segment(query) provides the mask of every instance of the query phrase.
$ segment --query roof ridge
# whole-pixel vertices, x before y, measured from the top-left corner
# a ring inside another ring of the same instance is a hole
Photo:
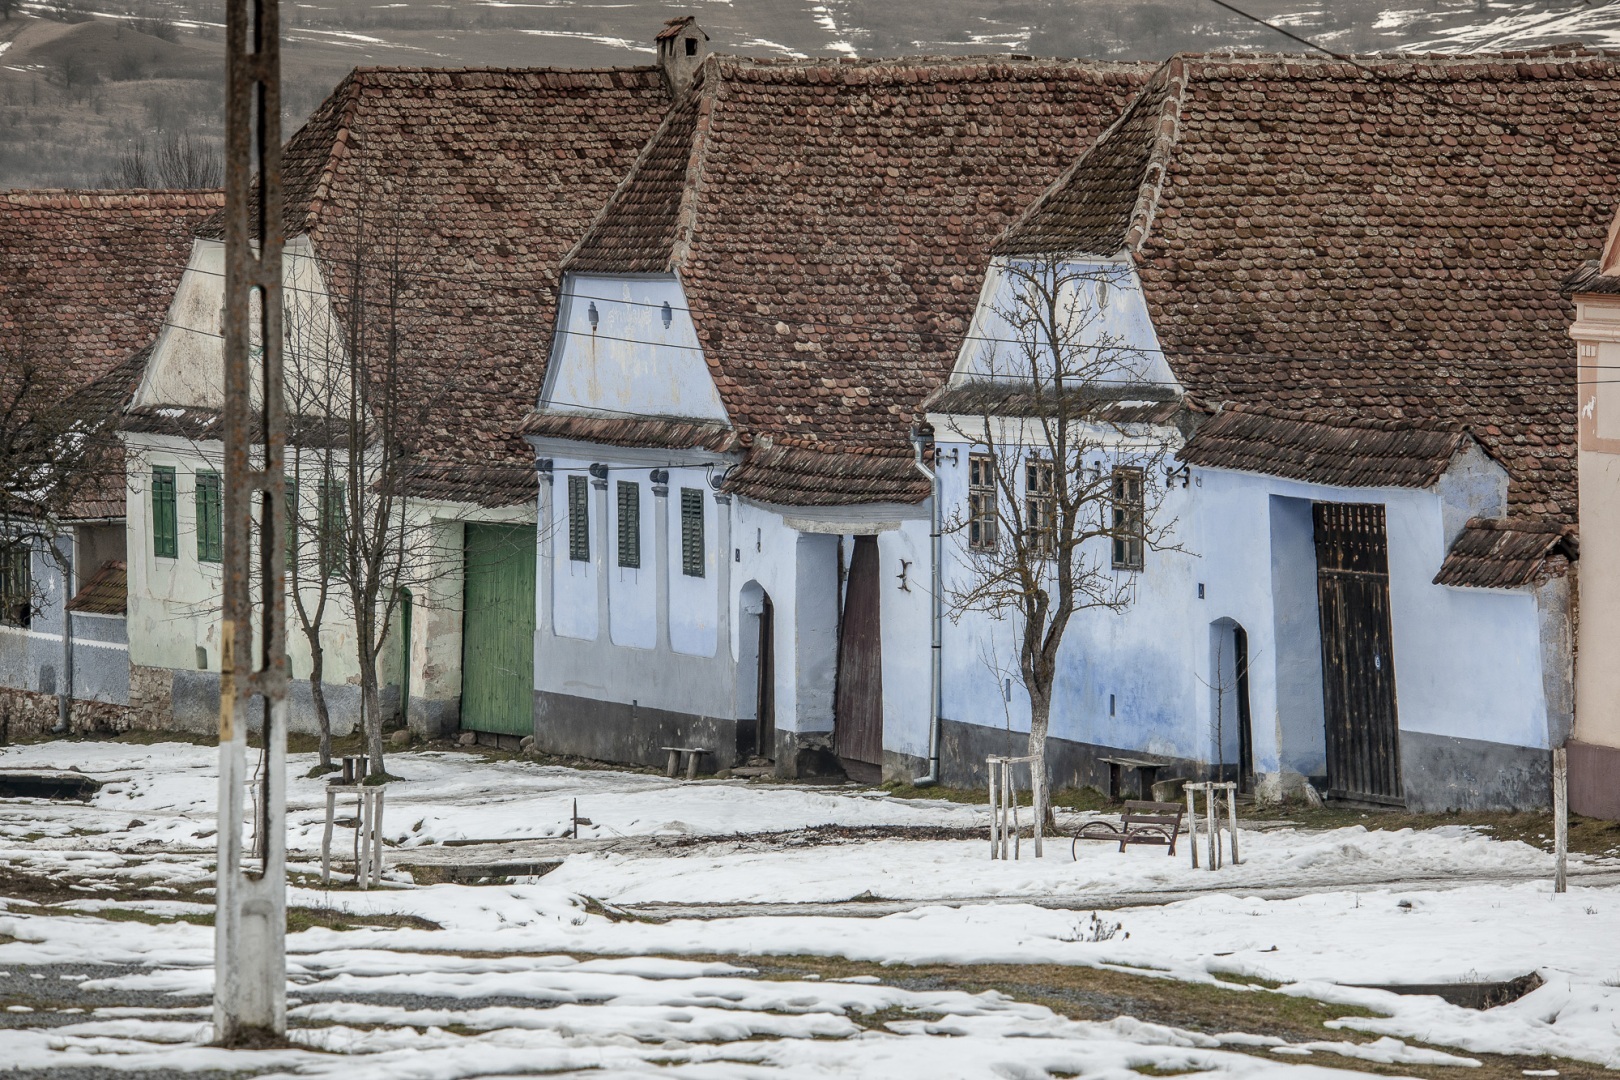
[[[706,57],[694,80],[692,92],[696,101],[697,116],[694,122],[685,178],[676,214],[676,233],[670,252],[670,268],[675,271],[685,262],[697,224],[697,207],[711,141],[710,136],[716,115],[715,104],[726,82],[718,76],[718,63]]]
[[[284,222],[284,230],[288,236],[312,232],[317,228],[320,211],[330,191],[336,172],[340,144],[346,154],[350,125],[358,109],[359,101],[360,68],[351,71],[333,92],[333,99],[345,94],[347,98],[337,113],[333,126],[331,142],[327,150],[321,172],[307,205],[300,208],[302,221],[296,228]]]
[[[1181,57],[1172,57],[1164,66],[1168,91],[1162,103],[1153,135],[1153,144],[1138,193],[1138,199],[1125,234],[1125,248],[1133,254],[1139,252],[1149,236],[1167,174],[1170,154],[1180,135],[1180,114],[1188,82],[1188,73]]]
[[[553,66],[518,66],[472,65],[466,66],[358,65],[350,70],[350,76],[367,76],[379,74],[459,74],[463,73],[528,75],[541,74],[586,75],[590,74],[653,73],[659,70],[655,64],[587,67]]]
[[[38,205],[57,204],[65,200],[76,199],[102,200],[109,199],[156,199],[186,202],[221,199],[224,191],[215,188],[17,188],[0,190],[0,198],[13,203]]]

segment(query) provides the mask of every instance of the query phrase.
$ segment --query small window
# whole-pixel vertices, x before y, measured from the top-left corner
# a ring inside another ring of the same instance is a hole
[[[219,474],[211,470],[199,470],[195,476],[195,496],[197,551],[198,560],[204,562],[220,562],[222,558],[222,488]]]
[[[1053,462],[1036,459],[1025,462],[1025,518],[1033,553],[1048,557],[1055,554],[1058,526],[1054,480],[1055,472]]]
[[[347,517],[345,491],[341,482],[324,480],[319,484],[318,497],[319,554],[322,574],[329,579],[341,575],[347,560]]]
[[[4,549],[0,551],[0,623],[25,628],[30,625],[33,603],[31,573],[31,545],[21,539],[14,539],[6,542]]]
[[[698,44],[697,38],[689,37],[684,40],[685,48],[685,55],[689,57],[693,57],[697,55],[698,49]]]
[[[157,557],[174,559],[178,557],[177,507],[175,469],[171,467],[158,466],[153,468],[152,481],[152,511],[153,553]]]
[[[590,558],[589,518],[589,489],[587,477],[580,475],[569,475],[568,482],[569,553],[571,560],[589,562]]]
[[[1112,473],[1113,530],[1112,543],[1112,564],[1115,569],[1140,570],[1144,567],[1144,507],[1143,470],[1132,467],[1118,467]]]
[[[682,568],[685,576],[704,577],[706,570],[704,531],[704,504],[702,490],[682,487],[681,492],[681,522]]]
[[[284,477],[285,505],[286,520],[285,527],[287,561],[289,568],[293,564],[297,548],[298,524],[298,489],[296,481]]]
[[[639,483],[631,481],[620,481],[617,486],[618,536],[618,563],[619,567],[636,569],[640,567]]]
[[[968,525],[970,550],[994,550],[998,539],[997,520],[997,496],[995,476],[995,460],[992,455],[974,454],[969,456],[969,520]]]

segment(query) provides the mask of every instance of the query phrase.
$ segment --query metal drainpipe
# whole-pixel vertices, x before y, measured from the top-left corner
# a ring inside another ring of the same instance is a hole
[[[933,786],[939,782],[942,697],[942,624],[943,620],[942,513],[939,478],[936,469],[930,469],[923,462],[924,448],[929,441],[914,429],[911,439],[914,447],[914,465],[930,483],[931,523],[930,546],[931,572],[931,682],[929,771],[924,775],[913,780],[916,787]]]

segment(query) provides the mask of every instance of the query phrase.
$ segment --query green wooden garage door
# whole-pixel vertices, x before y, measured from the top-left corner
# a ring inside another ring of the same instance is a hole
[[[536,594],[536,529],[532,526],[470,524],[465,525],[465,592],[461,726],[464,730],[521,735],[533,734],[533,660]]]

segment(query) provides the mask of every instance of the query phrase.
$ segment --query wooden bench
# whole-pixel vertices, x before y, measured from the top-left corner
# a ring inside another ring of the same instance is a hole
[[[661,748],[668,754],[666,772],[666,776],[674,778],[684,756],[686,777],[689,781],[696,778],[700,756],[712,752],[705,748],[665,746]]]
[[[1072,846],[1072,855],[1077,861],[1078,843],[1080,839],[1117,840],[1122,854],[1128,844],[1143,844],[1167,846],[1167,855],[1174,856],[1177,836],[1180,830],[1185,809],[1180,803],[1130,800],[1124,803],[1124,811],[1119,826],[1106,821],[1089,821],[1078,830]]]

